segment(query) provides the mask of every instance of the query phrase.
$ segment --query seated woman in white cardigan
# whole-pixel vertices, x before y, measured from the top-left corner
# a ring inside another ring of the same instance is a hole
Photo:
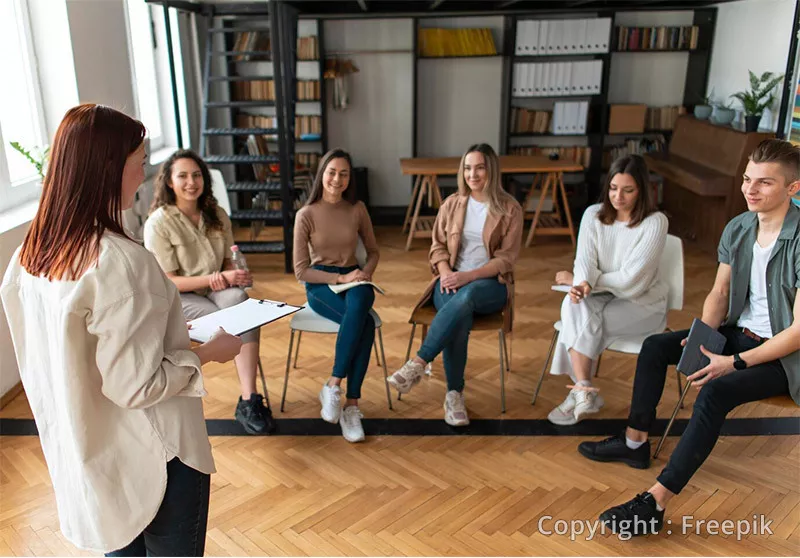
[[[663,331],[666,325],[667,287],[658,280],[658,267],[666,240],[668,221],[663,213],[658,212],[649,181],[649,173],[644,159],[636,154],[619,158],[611,165],[600,203],[590,206],[585,212],[581,224],[573,273],[562,271],[556,275],[556,283],[573,286],[562,303],[561,314],[562,327],[554,353],[550,374],[569,374],[574,382],[565,400],[548,415],[549,421],[559,425],[571,425],[600,410],[604,402],[591,380],[600,354],[618,338],[634,335],[642,336]]]

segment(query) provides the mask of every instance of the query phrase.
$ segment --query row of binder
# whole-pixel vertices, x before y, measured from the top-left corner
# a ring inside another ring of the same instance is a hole
[[[521,56],[562,55],[570,55],[608,52],[611,28],[611,18],[598,18],[594,19],[534,20],[517,20],[515,54]]]
[[[603,60],[547,63],[515,63],[512,84],[512,97],[544,97],[580,95],[592,95],[601,93]]]
[[[586,133],[588,116],[588,111],[589,105],[588,101],[583,101],[579,102],[555,102],[554,111],[552,121],[552,133],[556,135],[581,135]]]

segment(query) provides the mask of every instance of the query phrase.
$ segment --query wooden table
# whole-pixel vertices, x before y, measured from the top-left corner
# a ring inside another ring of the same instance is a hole
[[[575,241],[575,234],[563,181],[563,173],[584,171],[584,167],[572,161],[562,160],[553,160],[541,155],[522,156],[518,155],[500,155],[501,174],[532,174],[536,175],[523,207],[527,208],[531,199],[535,194],[537,186],[541,187],[538,204],[534,212],[525,211],[526,215],[533,214],[533,222],[524,246],[530,246],[536,233],[544,235],[569,235],[574,247]],[[446,157],[442,158],[405,158],[400,160],[402,174],[416,176],[411,201],[407,209],[402,231],[409,227],[409,233],[405,250],[409,250],[414,238],[431,238],[435,216],[419,216],[423,200],[427,197],[427,202],[430,207],[438,207],[442,200],[437,178],[441,175],[457,175],[461,157]],[[549,214],[542,214],[542,208],[548,192],[552,192],[553,212]],[[560,217],[558,197],[560,191],[566,222],[566,227]]]

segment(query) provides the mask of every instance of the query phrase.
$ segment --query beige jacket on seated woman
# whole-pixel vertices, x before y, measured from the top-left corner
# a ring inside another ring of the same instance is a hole
[[[505,329],[510,332],[513,321],[514,269],[521,247],[524,221],[522,209],[519,203],[508,195],[502,198],[506,215],[501,216],[488,212],[483,231],[483,241],[490,259],[487,265],[496,267],[497,281],[507,285],[508,299],[505,311]],[[454,194],[446,199],[439,209],[432,232],[432,244],[429,255],[431,270],[434,276],[413,312],[430,303],[435,285],[439,274],[437,264],[446,260],[454,270],[460,247],[469,196]]]

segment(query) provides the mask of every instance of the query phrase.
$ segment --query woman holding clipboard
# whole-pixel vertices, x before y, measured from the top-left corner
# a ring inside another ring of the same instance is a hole
[[[126,235],[121,224],[122,210],[131,207],[137,189],[144,180],[145,127],[139,122],[109,107],[85,103],[68,111],[56,132],[37,213],[23,242],[10,262],[0,292],[15,348],[20,374],[37,426],[45,459],[53,483],[62,533],[79,548],[122,556],[162,555],[203,556],[211,476],[215,469],[203,414],[201,365],[211,361],[226,362],[239,352],[241,341],[223,332],[192,350],[176,287],[164,275],[153,256]]]
[[[231,249],[234,243],[231,223],[225,211],[220,208],[211,190],[211,177],[205,162],[192,150],[177,150],[163,163],[155,181],[155,195],[151,213],[144,226],[144,244],[155,256],[164,271],[180,292],[181,305],[186,319],[192,320],[246,301],[249,297],[243,288],[252,284],[250,271],[234,269]],[[273,431],[276,427],[270,409],[264,406],[262,395],[257,393],[256,380],[260,341],[260,328],[242,335],[242,350],[235,358],[241,393],[234,414],[235,418],[248,434],[259,434]]]
[[[375,335],[375,321],[370,313],[375,297],[373,289],[370,285],[356,286],[337,294],[328,286],[339,284],[371,280],[379,259],[379,251],[371,221],[364,204],[355,199],[356,190],[351,178],[352,164],[350,155],[342,149],[333,149],[322,157],[306,206],[296,213],[294,233],[294,268],[297,279],[305,284],[309,306],[318,314],[339,324],[332,375],[320,390],[321,416],[327,422],[341,424],[343,437],[350,442],[363,442],[364,434],[358,405]],[[367,260],[362,270],[358,265],[356,255],[359,237],[366,248]],[[346,402],[343,409],[340,399],[342,381],[347,378]]]

